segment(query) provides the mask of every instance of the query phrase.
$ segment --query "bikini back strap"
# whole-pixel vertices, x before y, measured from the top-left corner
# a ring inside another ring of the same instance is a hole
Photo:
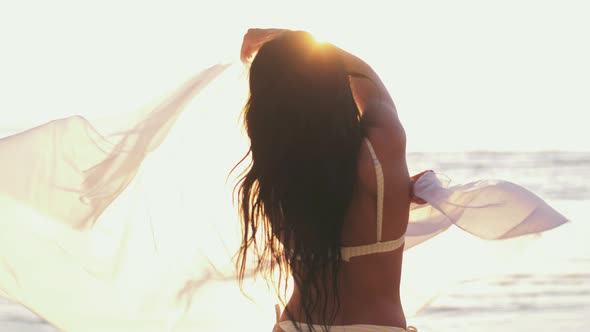
[[[382,167],[378,159],[374,149],[371,143],[368,139],[364,139],[367,145],[371,155],[375,169],[377,186],[377,242],[380,242],[382,239],[382,226],[383,212],[384,190],[384,177]]]

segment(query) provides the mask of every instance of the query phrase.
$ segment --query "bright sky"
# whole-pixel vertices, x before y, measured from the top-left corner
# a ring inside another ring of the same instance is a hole
[[[389,88],[408,136],[408,151],[519,150],[590,150],[587,115],[590,110],[590,44],[587,40],[590,29],[590,3],[583,1],[498,0],[494,1],[316,1],[310,0],[284,1],[128,1],[20,0],[0,2],[0,133],[23,129],[57,118],[78,114],[90,117],[132,112],[166,93],[203,68],[221,60],[237,60],[242,37],[248,27],[272,27],[305,29],[358,55],[374,67]],[[170,179],[153,178],[168,183]],[[216,311],[225,316],[228,310]]]
[[[210,1],[205,3],[194,1],[25,1],[0,2],[0,97],[0,131],[26,126],[69,114],[93,115],[132,111],[173,88],[203,67],[220,59],[237,59],[241,38],[247,27],[279,27],[305,29],[362,57],[374,67],[389,87],[407,132],[409,151],[506,150],[590,150],[590,137],[586,113],[590,111],[590,44],[586,41],[590,30],[590,4],[584,1],[388,1]]]

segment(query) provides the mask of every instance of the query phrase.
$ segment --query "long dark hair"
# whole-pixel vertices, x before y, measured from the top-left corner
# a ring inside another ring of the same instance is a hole
[[[356,181],[358,152],[364,135],[361,125],[361,116],[352,94],[349,78],[337,49],[334,45],[317,43],[309,33],[291,30],[264,44],[253,60],[249,74],[250,96],[243,113],[245,125],[250,141],[251,164],[236,186],[242,225],[242,243],[237,262],[239,281],[244,280],[249,252],[254,254],[256,265],[255,272],[270,278],[278,271],[277,290],[284,289],[290,272],[301,295],[300,314],[310,328],[313,320],[319,318],[324,327],[331,325],[339,309],[338,278],[340,265],[341,229],[352,199]],[[286,310],[288,317],[295,323],[293,313]]]

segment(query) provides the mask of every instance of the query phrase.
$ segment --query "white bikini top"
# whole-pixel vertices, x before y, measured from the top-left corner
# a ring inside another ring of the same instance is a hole
[[[376,229],[377,235],[377,242],[365,245],[348,247],[341,247],[341,256],[344,261],[348,261],[353,257],[393,251],[399,248],[404,244],[405,238],[405,234],[397,239],[383,242],[382,239],[383,207],[384,195],[384,181],[383,170],[371,143],[368,139],[364,139],[369,149],[373,162],[376,174],[377,190],[377,225]]]

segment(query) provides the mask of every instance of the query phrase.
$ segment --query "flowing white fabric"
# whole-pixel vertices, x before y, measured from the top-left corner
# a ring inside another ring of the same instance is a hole
[[[429,171],[419,178],[414,185],[414,194],[428,203],[420,205],[411,204],[410,221],[407,229],[405,250],[415,246],[444,231],[453,224],[466,231],[483,239],[492,240],[508,239],[524,235],[537,233],[551,229],[564,223],[568,220],[540,198],[525,188],[510,182],[499,180],[482,180],[461,185],[449,186],[450,182],[447,178]]]
[[[195,330],[181,321],[198,286],[214,277],[225,277],[218,269],[229,266],[235,248],[228,249],[218,234],[231,238],[231,228],[225,234],[216,228],[235,220],[230,212],[231,192],[225,191],[228,172],[239,157],[223,144],[237,144],[241,154],[245,153],[245,146],[239,146],[238,111],[224,113],[205,104],[195,96],[227,69],[228,65],[217,65],[202,71],[152,110],[134,117],[96,122],[104,128],[100,132],[87,119],[77,116],[57,120],[0,140],[0,288],[5,296],[23,304],[61,329],[68,331],[173,331]],[[234,138],[229,129],[223,137],[205,136],[207,127],[220,125],[235,130]],[[192,112],[184,114],[185,123],[175,123],[187,106]],[[158,152],[150,159],[147,155],[157,148]],[[175,146],[163,146],[164,138]],[[143,175],[137,177],[141,165]]]
[[[239,227],[231,196],[232,182],[227,180],[229,171],[247,150],[247,141],[240,129],[239,114],[244,95],[233,92],[243,91],[244,83],[237,90],[219,76],[224,73],[234,82],[237,75],[228,65],[216,65],[201,72],[152,110],[123,121],[123,117],[107,122],[93,122],[78,116],[56,120],[0,140],[0,290],[3,295],[26,306],[64,331],[190,331],[208,318],[197,313],[187,317],[191,304],[199,298],[201,286],[213,279],[233,279],[232,260],[239,244]],[[429,203],[412,207],[406,240],[406,249],[418,244],[442,232],[453,224],[483,239],[503,239],[540,232],[561,225],[566,219],[532,193],[514,184],[501,181],[483,181],[451,187],[430,171],[417,181],[414,192]]]

